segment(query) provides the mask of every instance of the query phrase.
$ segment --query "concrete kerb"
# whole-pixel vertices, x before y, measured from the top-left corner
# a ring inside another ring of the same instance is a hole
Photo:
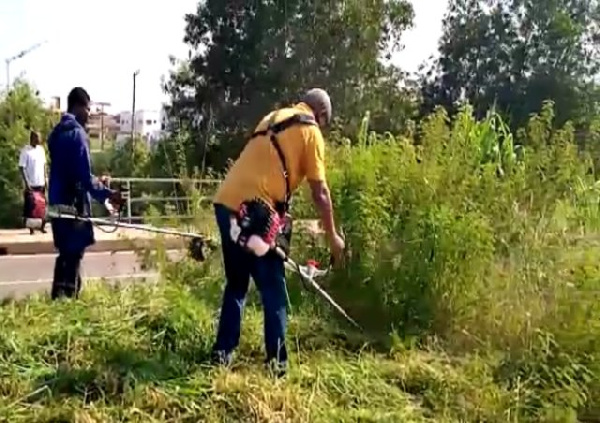
[[[52,254],[56,252],[52,238],[45,237],[44,239],[36,239],[26,240],[22,239],[16,240],[2,240],[0,237],[0,255],[24,255],[47,254]],[[106,252],[129,251],[151,247],[157,238],[144,237],[140,238],[125,235],[121,235],[112,239],[96,239],[96,243],[85,250],[89,252]],[[161,244],[168,249],[175,249],[186,248],[182,240],[174,237],[163,237]]]

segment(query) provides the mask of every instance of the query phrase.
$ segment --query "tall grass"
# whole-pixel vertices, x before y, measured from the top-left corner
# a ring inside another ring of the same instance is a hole
[[[600,246],[598,234],[600,194],[591,160],[575,146],[572,126],[554,129],[552,105],[548,104],[514,135],[494,112],[482,121],[475,120],[467,106],[452,120],[440,109],[423,121],[415,135],[395,136],[370,132],[366,117],[356,140],[334,139],[329,152],[329,173],[338,221],[343,224],[350,253],[345,269],[338,269],[325,286],[367,329],[367,335],[356,334],[323,304],[301,290],[292,276],[289,281],[292,313],[289,341],[294,352],[291,374],[286,381],[271,380],[261,369],[262,327],[256,294],[251,297],[237,366],[231,373],[206,366],[220,299],[222,278],[217,256],[202,267],[190,262],[168,263],[159,248],[148,259],[158,265],[163,279],[156,285],[122,289],[92,288],[79,303],[50,303],[41,299],[5,306],[0,312],[0,417],[12,421],[402,421],[546,421],[551,422],[600,421],[600,303],[598,299]],[[297,234],[293,242],[296,255],[326,257],[326,246]],[[295,211],[303,217],[312,212],[306,197],[298,197]]]
[[[600,198],[591,160],[575,146],[572,126],[554,130],[551,102],[514,137],[499,117],[491,113],[484,121],[475,121],[468,106],[451,122],[441,109],[422,123],[418,142],[370,133],[365,122],[356,147],[346,147],[334,152],[335,168],[331,175],[339,221],[344,223],[352,256],[346,271],[338,273],[330,288],[373,331],[393,331],[423,344],[435,341],[454,353],[503,351],[502,376],[524,392],[517,406],[518,414],[540,418],[546,406],[570,411],[597,405],[600,350],[594,340],[600,335],[600,316],[598,260],[600,253],[597,236]]]
[[[230,370],[209,367],[207,359],[214,331],[217,281],[213,273],[187,284],[181,268],[178,281],[168,278],[158,284],[113,288],[97,285],[88,286],[79,302],[50,303],[44,299],[34,299],[25,303],[5,305],[0,311],[3,327],[0,337],[0,421],[12,422],[290,422],[406,422],[501,421],[515,395],[495,384],[492,377],[493,367],[476,357],[458,361],[438,351],[414,350],[382,354],[369,349],[359,349],[314,313],[295,313],[291,319],[288,338],[293,353],[289,376],[284,381],[273,378],[262,368],[262,316],[255,306],[250,306],[245,318],[241,344],[235,366]]]

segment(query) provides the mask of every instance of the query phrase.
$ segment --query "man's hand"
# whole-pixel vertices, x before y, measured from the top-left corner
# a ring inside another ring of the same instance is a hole
[[[344,258],[345,243],[343,238],[339,235],[335,229],[335,225],[333,215],[333,208],[328,187],[326,181],[309,180],[313,201],[320,213],[322,223],[328,239],[332,256],[333,256],[334,264],[343,264]]]
[[[103,185],[108,186],[109,186],[110,180],[110,175],[106,174],[102,174],[104,175],[100,176],[99,180]]]
[[[329,241],[330,246],[330,250],[334,261],[334,265],[343,265],[344,261],[345,242],[343,238],[336,232],[332,236]]]
[[[125,202],[120,191],[114,189],[108,199],[108,203],[117,211],[121,209]]]

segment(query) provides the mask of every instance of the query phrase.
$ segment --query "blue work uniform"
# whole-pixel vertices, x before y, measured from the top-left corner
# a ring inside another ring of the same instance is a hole
[[[88,138],[84,128],[71,113],[65,113],[50,135],[48,141],[48,148],[50,159],[48,201],[50,206],[65,205],[74,207],[80,216],[91,216],[91,197],[103,204],[110,195],[112,191],[99,182],[97,178],[92,175]],[[93,227],[91,223],[69,219],[54,218],[51,222],[54,244],[58,252],[55,268],[52,294],[53,298],[64,295],[71,297],[77,296],[81,288],[81,278],[79,272],[80,263],[86,248],[95,243]]]

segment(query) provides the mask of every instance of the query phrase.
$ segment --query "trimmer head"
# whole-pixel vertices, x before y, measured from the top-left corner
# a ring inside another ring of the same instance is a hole
[[[291,270],[297,272],[300,276],[303,282],[307,280],[311,280],[320,279],[326,276],[331,270],[331,266],[325,269],[319,269],[318,266],[319,264],[312,260],[309,260],[306,265],[301,265],[297,264],[290,260],[286,261],[286,267]]]

